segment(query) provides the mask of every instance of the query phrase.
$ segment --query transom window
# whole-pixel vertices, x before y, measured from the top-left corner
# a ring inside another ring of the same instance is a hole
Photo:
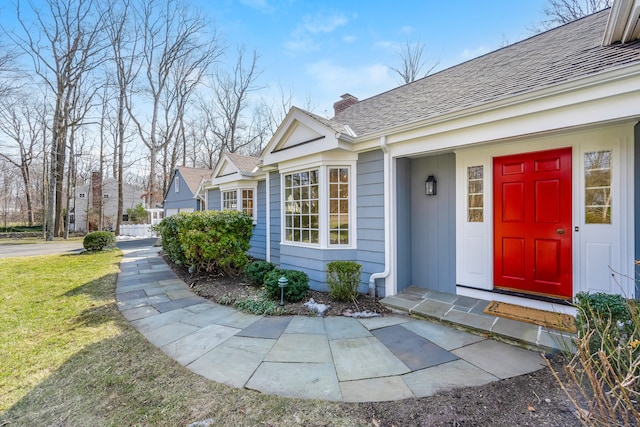
[[[315,244],[319,243],[319,169],[314,169],[285,175],[284,194],[285,240],[291,242],[311,243]]]
[[[468,222],[483,222],[483,182],[484,176],[483,165],[478,166],[467,167],[467,178],[468,200]]]
[[[350,170],[349,166],[324,167],[296,172],[283,175],[283,183],[284,241],[293,243],[316,244],[331,246],[346,246],[352,244],[352,225],[350,219],[350,188],[352,184],[350,178]]]
[[[584,162],[585,176],[585,220],[587,224],[611,224],[612,195],[611,186],[611,181],[612,153],[610,149],[605,151],[589,152],[585,154]]]

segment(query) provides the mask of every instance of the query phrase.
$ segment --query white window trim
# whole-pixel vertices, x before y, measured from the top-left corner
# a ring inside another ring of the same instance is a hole
[[[220,187],[220,209],[224,210],[224,192],[236,191],[236,201],[237,203],[236,210],[242,212],[242,190],[252,190],[253,198],[253,224],[256,225],[258,216],[257,215],[258,208],[257,201],[257,184],[253,185],[248,185],[230,186]]]
[[[281,199],[280,204],[281,236],[280,241],[281,245],[335,250],[352,249],[357,248],[357,217],[356,213],[357,205],[356,161],[333,161],[327,160],[311,164],[306,164],[297,169],[289,168],[280,171],[280,189]],[[312,243],[294,242],[286,240],[284,199],[285,183],[285,175],[317,169],[318,169],[319,189],[319,243]],[[349,168],[349,244],[345,245],[337,244],[329,244],[329,214],[329,169],[334,168]]]

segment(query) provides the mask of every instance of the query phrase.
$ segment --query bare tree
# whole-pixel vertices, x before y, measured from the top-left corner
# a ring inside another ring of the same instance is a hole
[[[19,100],[2,97],[2,105],[0,105],[0,133],[4,134],[13,143],[8,145],[0,144],[0,157],[18,169],[23,183],[26,202],[27,220],[29,226],[34,225],[33,198],[32,164],[43,151],[42,140],[45,134],[45,124],[46,116],[45,107],[37,102],[31,102],[28,96],[23,94]]]
[[[250,58],[245,57],[246,52],[244,47],[238,47],[237,52],[237,59],[230,73],[219,68],[216,72],[214,78],[213,96],[209,98],[205,95],[201,104],[201,108],[205,115],[210,129],[216,140],[219,148],[218,157],[225,151],[233,153],[239,151],[253,151],[252,147],[261,140],[261,134],[265,130],[259,127],[254,114],[252,117],[252,121],[248,122],[245,116],[248,105],[248,98],[250,93],[261,89],[256,82],[261,73],[257,68],[258,54],[254,50]]]
[[[30,14],[25,14],[21,11],[19,1],[16,5],[17,19],[23,31],[20,35],[13,33],[11,39],[32,58],[35,73],[55,97],[55,105],[53,109],[49,186],[47,229],[46,240],[51,240],[62,232],[62,207],[63,185],[68,133],[69,128],[79,125],[85,116],[72,113],[77,105],[77,96],[84,96],[80,90],[84,81],[88,82],[87,75],[101,64],[103,50],[101,45],[102,21],[95,15],[96,7],[94,0],[44,0],[42,9],[32,5]],[[27,21],[33,17],[34,22]]]
[[[534,27],[534,31],[539,32],[545,30],[574,21],[580,18],[596,12],[611,6],[613,0],[548,0],[548,4],[543,11],[547,19],[541,22],[541,28]]]
[[[112,3],[105,14],[107,24],[106,29],[112,51],[112,64],[115,69],[115,77],[117,92],[115,109],[116,117],[115,131],[116,139],[114,146],[114,167],[118,190],[117,215],[115,231],[118,235],[122,221],[124,206],[123,184],[124,176],[124,159],[126,136],[128,126],[127,119],[127,110],[128,100],[131,95],[131,89],[140,69],[141,63],[136,62],[136,57],[138,50],[137,36],[140,28],[134,17],[130,0],[123,0],[119,3]]]
[[[139,83],[148,101],[143,107],[151,112],[147,115],[143,108],[136,110],[128,98],[127,106],[130,116],[138,130],[140,138],[149,151],[149,183],[148,192],[149,204],[153,206],[161,200],[157,188],[157,172],[158,156],[173,139],[175,130],[179,122],[176,118],[180,113],[176,105],[178,101],[168,93],[181,85],[171,85],[182,80],[175,75],[183,76],[184,80],[193,79],[193,76],[208,68],[213,61],[221,54],[221,48],[215,34],[207,34],[207,22],[196,13],[191,12],[193,7],[180,3],[176,0],[140,0],[137,15],[141,22],[140,47],[140,58],[144,76]],[[172,120],[166,120],[172,114]]]
[[[400,48],[398,55],[400,58],[400,64],[399,68],[389,67],[400,76],[402,84],[407,84],[413,82],[419,78],[427,76],[439,63],[439,61],[435,61],[423,75],[422,71],[425,66],[425,62],[422,57],[424,53],[425,46],[423,42],[417,41],[418,42],[407,41]]]

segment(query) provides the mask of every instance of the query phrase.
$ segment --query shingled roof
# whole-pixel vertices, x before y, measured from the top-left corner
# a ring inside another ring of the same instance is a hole
[[[332,118],[333,128],[340,125],[347,126],[359,136],[375,133],[406,124],[464,110],[579,79],[625,65],[640,62],[640,41],[602,47],[602,40],[609,13],[608,9],[540,34],[408,84],[357,103]]]
[[[226,153],[226,155],[233,164],[238,168],[240,172],[244,174],[253,172],[260,161],[260,159],[256,157],[252,156],[248,156],[232,153]]]
[[[212,173],[212,170],[208,169],[185,167],[187,166],[179,166],[178,168],[182,177],[193,194],[195,194],[202,180],[210,177]]]

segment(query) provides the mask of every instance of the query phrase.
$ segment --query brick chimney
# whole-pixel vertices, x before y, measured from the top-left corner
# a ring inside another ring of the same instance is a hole
[[[346,93],[347,94],[341,95],[341,99],[333,104],[334,112],[334,116],[338,114],[358,102],[358,98],[357,98],[350,94]]]
[[[91,175],[91,180],[92,202],[92,207],[98,210],[101,206],[102,200],[102,180],[101,173],[97,171],[93,171]]]

